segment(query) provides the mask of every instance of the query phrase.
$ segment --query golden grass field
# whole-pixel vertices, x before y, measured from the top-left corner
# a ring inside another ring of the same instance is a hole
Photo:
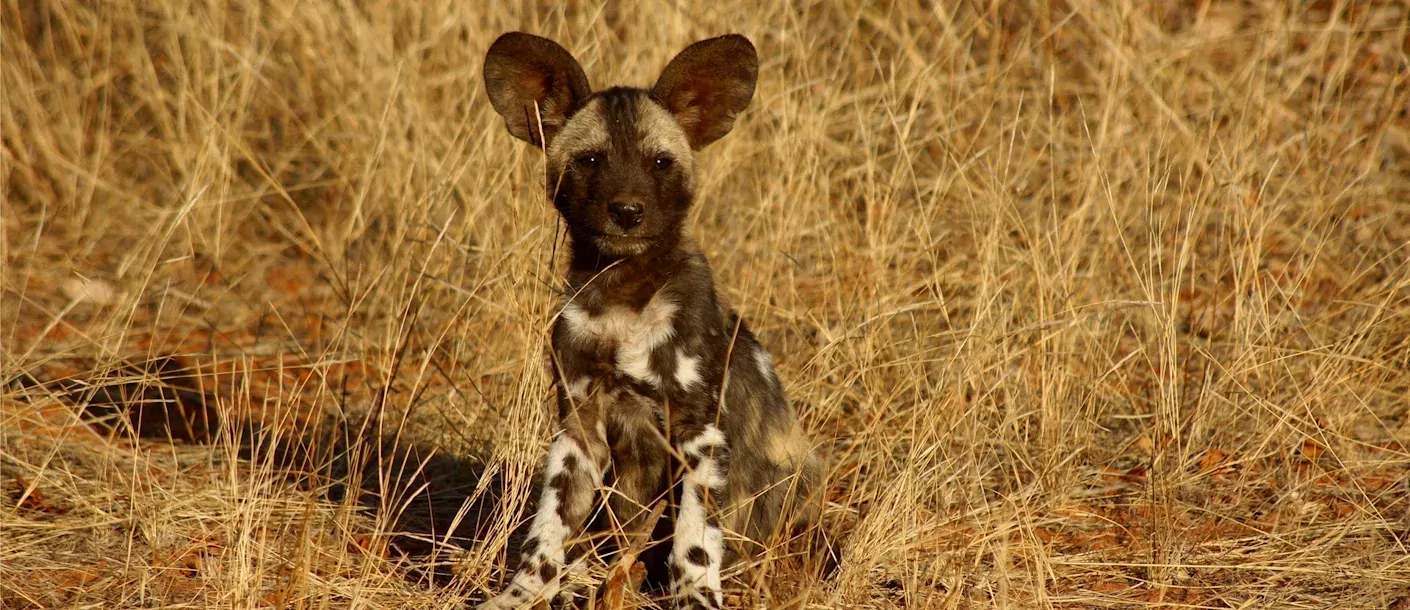
[[[290,2],[3,0],[0,10],[0,525],[0,608],[460,608],[501,586],[509,531],[519,522],[552,427],[545,345],[562,251],[562,225],[543,195],[539,151],[512,139],[487,103],[479,69],[495,36],[513,28],[556,38],[581,59],[594,85],[645,84],[689,41],[736,30],[753,38],[762,58],[758,94],[731,134],[702,152],[698,204],[688,224],[712,259],[723,295],[752,321],[830,466],[824,525],[843,549],[840,571],[819,581],[781,551],[744,566],[728,580],[733,606],[755,608],[1410,608],[1410,40],[1406,5],[1387,2],[924,1],[532,2],[313,0]]]

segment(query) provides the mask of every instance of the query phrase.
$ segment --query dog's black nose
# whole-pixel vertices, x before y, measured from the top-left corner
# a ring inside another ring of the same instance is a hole
[[[615,224],[624,230],[629,230],[641,223],[643,216],[643,206],[637,203],[632,203],[615,201],[608,204],[607,208],[608,212]]]

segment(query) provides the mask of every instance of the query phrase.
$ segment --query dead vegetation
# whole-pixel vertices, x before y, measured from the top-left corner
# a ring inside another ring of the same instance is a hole
[[[457,607],[498,586],[507,536],[519,519],[550,427],[543,357],[561,229],[539,190],[540,160],[506,134],[486,103],[478,71],[484,49],[499,32],[518,28],[560,39],[581,58],[594,84],[646,82],[686,42],[731,30],[751,36],[763,59],[758,96],[733,133],[704,153],[703,197],[690,223],[715,263],[724,295],[751,318],[831,464],[827,526],[844,540],[842,568],[823,583],[797,576],[788,557],[769,557],[732,578],[733,600],[746,607],[923,608],[1410,608],[1410,255],[1410,42],[1405,5],[1385,2],[732,2],[695,6],[660,0],[618,3],[292,2],[5,0],[0,7],[0,379],[0,607]],[[612,606],[631,607],[633,596],[611,591]]]

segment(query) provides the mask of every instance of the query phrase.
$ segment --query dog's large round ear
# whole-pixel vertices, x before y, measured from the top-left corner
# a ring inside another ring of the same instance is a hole
[[[483,70],[486,89],[493,107],[504,119],[510,134],[542,148],[564,124],[579,102],[591,93],[588,80],[579,63],[563,47],[548,39],[519,32],[510,32],[500,36],[487,51]]]
[[[686,133],[692,148],[698,150],[728,133],[732,127],[736,116],[747,107],[753,96],[758,70],[757,51],[747,38],[736,33],[697,42],[687,47],[669,63],[652,89],[652,97],[667,108],[675,117]]]

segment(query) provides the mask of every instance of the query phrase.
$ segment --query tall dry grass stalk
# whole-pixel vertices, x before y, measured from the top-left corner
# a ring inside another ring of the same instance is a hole
[[[562,232],[543,196],[537,152],[512,140],[486,104],[479,73],[483,51],[498,33],[515,28],[557,38],[581,58],[594,84],[649,83],[674,52],[695,39],[735,30],[750,36],[762,52],[761,87],[735,132],[703,153],[699,203],[689,224],[712,258],[725,296],[749,317],[778,360],[789,391],[831,462],[826,526],[842,540],[843,566],[831,580],[809,579],[780,554],[746,566],[731,577],[732,601],[748,607],[913,608],[1410,608],[1410,451],[1410,136],[1407,7],[1389,2],[724,2],[476,2],[3,0],[0,22],[0,379],[0,607],[457,607],[498,586],[508,534],[519,521],[551,425],[543,354]],[[149,421],[194,397],[212,408],[210,431],[168,430],[177,442],[124,434],[120,401],[146,398]],[[173,379],[152,363],[168,356],[186,371]]]

